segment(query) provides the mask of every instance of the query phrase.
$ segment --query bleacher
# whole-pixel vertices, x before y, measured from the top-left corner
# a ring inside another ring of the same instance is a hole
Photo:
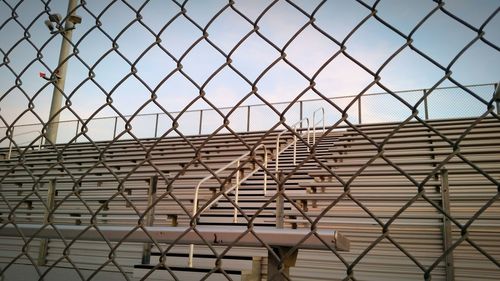
[[[0,217],[3,224],[9,221],[31,224],[43,223],[48,218],[46,207],[50,185],[56,185],[51,222],[68,225],[137,225],[145,222],[149,214],[154,212],[153,226],[188,226],[192,223],[193,191],[198,182],[218,169],[258,144],[265,143],[270,159],[267,173],[261,169],[240,185],[237,220],[233,221],[234,201],[223,197],[195,220],[198,226],[239,226],[274,227],[281,218],[286,229],[313,229],[338,231],[350,240],[350,252],[338,252],[327,249],[300,249],[290,272],[290,280],[341,280],[351,273],[353,280],[422,280],[427,269],[433,280],[446,280],[450,260],[457,280],[475,280],[479,273],[485,280],[499,280],[499,267],[478,248],[494,259],[500,254],[500,207],[497,202],[498,194],[500,143],[500,123],[493,119],[484,119],[475,126],[473,119],[428,121],[428,128],[417,122],[411,122],[399,128],[401,123],[356,125],[357,131],[347,125],[325,133],[317,133],[313,152],[301,141],[297,141],[297,158],[294,164],[291,146],[279,156],[279,174],[287,179],[283,188],[284,216],[277,219],[276,183],[274,179],[277,131],[265,136],[264,131],[237,135],[223,134],[208,138],[204,136],[127,141],[72,144],[32,151],[0,161],[1,201]],[[103,271],[123,271],[132,279],[138,279],[148,274],[151,280],[185,280],[267,280],[268,249],[261,247],[242,247],[235,245],[226,252],[227,246],[195,246],[193,267],[188,267],[189,245],[148,245],[149,260],[144,260],[144,243],[123,242],[114,253],[117,265],[108,262]],[[107,261],[111,248],[106,242],[77,241],[70,246],[70,258],[82,269],[95,270]],[[201,188],[200,207],[236,181],[234,169],[220,173],[220,180],[210,178]],[[466,240],[453,249],[453,259],[441,259],[446,239],[459,240],[463,231],[443,216],[440,207],[463,226],[477,214],[466,230],[472,244]],[[57,267],[73,268],[71,262],[61,258],[68,245],[60,239],[50,239],[46,259],[47,265],[57,262]],[[2,237],[0,241],[0,264],[8,264],[22,249],[23,239]],[[262,154],[246,162],[244,173],[256,168],[256,161],[263,163]],[[37,259],[39,238],[30,243],[29,253]],[[288,133],[281,141],[283,147],[293,140]],[[156,207],[150,209],[153,186],[155,190]],[[15,263],[31,264],[25,255]],[[263,193],[263,178],[267,174],[267,193]],[[450,225],[449,238],[443,229],[448,221]]]

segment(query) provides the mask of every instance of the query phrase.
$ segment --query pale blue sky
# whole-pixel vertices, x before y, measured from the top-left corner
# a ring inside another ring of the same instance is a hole
[[[202,31],[181,14],[163,31],[164,25],[180,12],[180,5],[172,1],[150,1],[143,7],[144,1],[124,1],[106,1],[88,0],[77,12],[84,22],[75,29],[73,40],[78,48],[78,57],[70,59],[65,94],[71,95],[72,109],[82,118],[88,117],[106,103],[105,93],[112,93],[113,104],[122,114],[134,114],[151,96],[151,90],[157,95],[157,100],[168,112],[181,110],[200,94],[193,83],[177,72],[160,85],[158,84],[177,67],[175,61],[157,46],[153,46],[136,64],[137,74],[148,87],[134,77],[129,78],[116,88],[117,84],[130,72],[130,67],[116,51],[103,56],[111,49],[113,39],[120,46],[117,50],[132,63],[155,42],[155,36],[162,38],[161,46],[178,60],[193,43],[202,36]],[[9,123],[28,108],[29,101],[23,94],[33,98],[34,111],[46,121],[53,87],[37,75],[41,71],[48,72],[56,67],[61,38],[50,34],[43,23],[46,18],[43,1],[30,0],[22,2],[15,10],[18,23],[11,18],[12,10],[20,1],[4,0],[0,2],[0,55],[5,63],[0,66],[0,114]],[[182,60],[183,70],[199,86],[205,85],[206,98],[217,107],[233,106],[253,89],[248,82],[257,84],[259,94],[269,102],[289,101],[297,97],[310,83],[289,65],[281,61],[256,81],[262,71],[280,56],[280,52],[256,34],[251,34],[231,55],[232,65],[249,80],[245,80],[227,66],[208,82],[208,77],[226,61],[223,55],[203,39]],[[346,0],[326,1],[298,1],[291,1],[308,14],[315,12],[315,24],[339,43],[345,40],[346,52],[374,72],[407,40],[383,25],[372,17],[346,41],[346,35],[372,11],[359,2]],[[494,16],[484,28],[485,37],[494,47],[477,40],[451,67],[452,77],[462,85],[495,82],[499,81],[498,68],[500,61],[500,20],[498,0],[446,0],[444,8],[478,30],[490,15]],[[412,36],[414,46],[446,68],[455,56],[478,34],[438,9]],[[433,87],[444,75],[444,71],[407,47],[392,60],[380,73],[382,83],[392,91]],[[341,53],[317,75],[315,88],[325,96],[332,97],[358,94],[374,79],[371,75]],[[285,48],[286,58],[307,76],[312,77],[323,64],[340,49],[339,45],[309,25]],[[287,1],[277,1],[258,22],[259,32],[280,49],[310,19]],[[438,5],[435,1],[381,0],[376,7],[378,16],[407,36],[419,21]],[[227,55],[254,26],[229,7],[207,27],[208,39]],[[227,5],[227,1],[218,0],[202,1],[189,0],[185,5],[187,15],[203,29],[214,15]],[[255,22],[263,10],[274,2],[265,0],[241,1],[236,0],[234,8],[244,14],[250,21]],[[51,11],[65,15],[67,0],[47,1]],[[37,60],[37,52],[25,38],[22,26],[28,29],[31,43],[40,48],[46,44],[41,51],[43,64]],[[88,77],[89,70],[79,59],[91,67],[102,90],[90,81],[84,82]],[[107,107],[99,111],[98,116],[117,115],[111,108]],[[17,124],[34,122],[35,118],[28,112]],[[150,104],[141,113],[161,112],[157,106]],[[123,32],[124,28],[134,20],[139,9],[142,19]],[[208,108],[207,104],[200,100],[189,109]],[[62,113],[62,120],[76,118],[68,109]],[[262,103],[254,95],[243,103],[248,104]],[[318,98],[316,93],[308,91],[301,99]],[[15,88],[16,78],[13,72],[20,76],[21,86]],[[380,87],[374,86],[367,92],[381,92]],[[96,25],[96,16],[99,20],[104,34]],[[373,118],[377,118],[377,108],[373,108]],[[441,86],[455,85],[446,80]],[[363,1],[369,7],[376,1]],[[141,23],[146,25],[152,30],[147,30]]]

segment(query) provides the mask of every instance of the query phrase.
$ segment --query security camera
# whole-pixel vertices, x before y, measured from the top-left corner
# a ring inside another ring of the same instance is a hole
[[[55,28],[53,24],[50,20],[45,20],[44,24],[45,22],[45,24],[51,32],[54,31]]]
[[[51,22],[58,23],[62,20],[62,18],[60,14],[56,13],[57,14],[51,14],[49,15],[49,19]]]

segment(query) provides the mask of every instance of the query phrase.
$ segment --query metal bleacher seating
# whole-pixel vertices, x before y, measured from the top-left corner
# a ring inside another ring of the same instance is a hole
[[[197,218],[195,223],[200,227],[274,227],[282,215],[285,229],[338,231],[351,240],[349,252],[333,252],[327,249],[300,249],[290,271],[290,280],[341,280],[352,271],[356,280],[420,280],[427,273],[435,280],[445,280],[451,266],[458,280],[473,280],[480,273],[484,280],[499,280],[499,268],[486,257],[498,255],[500,210],[496,200],[498,193],[500,142],[500,123],[491,119],[485,119],[473,126],[474,119],[427,121],[428,127],[416,122],[406,123],[356,125],[357,130],[347,126],[317,134],[315,145],[298,141],[296,164],[290,147],[280,155],[279,173],[275,174],[275,162],[270,160],[267,173],[261,170],[240,184],[237,219],[233,221],[234,201],[224,197]],[[26,153],[22,166],[17,159],[1,161],[3,205],[0,212],[4,222],[12,219],[14,212],[16,223],[40,223],[47,215],[42,202],[46,201],[50,180],[57,179],[53,222],[85,226],[95,222],[99,225],[136,225],[147,216],[152,182],[158,177],[156,197],[158,201],[154,209],[154,226],[189,226],[192,222],[190,211],[193,205],[193,187],[208,174],[205,167],[215,170],[247,151],[248,147],[263,141],[272,156],[277,133],[267,134],[257,132],[239,135],[218,135],[210,139],[199,136],[187,139],[167,138],[155,144],[157,140],[125,141],[106,147],[106,143],[70,145],[61,153],[48,149]],[[144,243],[125,242],[117,249],[115,260],[129,277],[139,279],[147,274],[153,280],[192,280],[265,280],[268,266],[268,248],[235,246],[226,252],[227,246],[196,245],[193,267],[188,267],[189,244],[149,246],[149,260],[143,260]],[[111,248],[105,242],[76,241],[71,247],[71,259],[78,262],[79,268],[92,270],[106,262]],[[467,226],[467,240],[453,248],[453,258],[440,258],[449,246],[444,240],[457,241],[464,238],[462,229],[445,217],[440,208],[463,227],[485,206],[485,210]],[[20,239],[1,237],[2,260],[9,261],[23,244]],[[57,262],[67,245],[62,240],[52,239],[46,259],[48,264]],[[201,201],[206,202],[221,190],[221,183],[213,179],[203,185]],[[284,200],[284,214],[278,214],[276,198],[281,196]],[[281,195],[276,195],[279,188],[274,178],[286,178]],[[30,251],[35,258],[38,254],[37,243],[33,242]],[[71,267],[69,260],[61,260],[57,266]],[[117,266],[109,263],[104,270],[117,271]],[[268,181],[267,193],[263,194],[264,174]],[[288,134],[281,142],[290,145],[291,138]],[[478,252],[476,246],[488,254]]]

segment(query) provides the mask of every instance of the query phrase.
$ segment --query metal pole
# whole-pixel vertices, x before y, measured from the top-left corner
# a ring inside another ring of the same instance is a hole
[[[362,120],[362,115],[361,100],[361,95],[358,101],[358,124],[361,124]]]
[[[499,83],[495,83],[494,86],[495,87],[494,91],[494,98],[496,102],[496,106],[497,114],[500,114],[500,85]]]
[[[200,136],[202,132],[202,128],[203,114],[203,110],[200,110],[199,123],[199,134]]]
[[[77,120],[76,123],[76,129],[75,136],[77,136],[79,131],[79,120]]]
[[[299,111],[300,117],[299,115],[299,120],[303,120],[303,101],[299,101]],[[303,128],[302,123],[301,121],[300,126],[301,130]]]
[[[71,41],[74,27],[74,23],[67,19],[71,16],[75,16],[75,12],[77,5],[77,0],[69,0],[67,15],[65,22],[64,30],[62,33],[62,41],[60,51],[58,67],[56,68],[55,72],[58,76],[54,83],[55,84],[52,97],[52,101],[50,110],[48,128],[47,126],[46,140],[50,143],[56,143],[59,123],[60,116],[59,112],[61,108],[63,93],[65,85],[67,69],[67,59],[69,55],[69,50],[71,46]]]
[[[426,97],[427,90],[424,89],[423,91],[424,97],[424,108],[425,116],[425,120],[429,120],[428,102],[427,95]]]
[[[250,130],[250,113],[251,109],[249,105],[247,108],[247,132],[251,131]]]
[[[15,126],[12,126],[11,134],[11,138],[9,144],[9,149],[7,157],[8,160],[10,160],[12,155],[13,144],[14,132]]]
[[[279,181],[277,187],[277,191],[278,195],[276,198],[276,228],[281,229],[285,228],[284,227],[284,200],[282,192],[284,188],[284,176],[282,171],[278,171],[278,177]]]
[[[159,121],[159,113],[156,114],[155,123],[155,128],[154,137],[157,138],[158,127]]]
[[[114,138],[116,137],[117,127],[117,123],[118,117],[113,118],[115,119],[114,122],[113,137]]]
[[[241,170],[239,170],[240,163],[239,159],[236,164],[236,170],[237,168],[236,175],[236,182],[235,197],[235,201],[236,205],[238,205],[239,199],[239,192],[241,173],[240,175]],[[233,223],[237,223],[238,221],[238,209],[235,205],[234,208],[233,219]]]
[[[442,204],[443,210],[450,215],[449,187],[448,178],[448,172],[446,169],[442,169],[440,174],[441,180],[441,188]],[[452,232],[450,220],[445,216],[443,214],[443,251],[446,251],[451,248],[452,244]],[[446,280],[449,281],[455,280],[454,275],[454,261],[453,252],[449,252],[445,257],[445,262]]]
[[[46,225],[52,223],[52,216],[50,214],[54,208],[55,203],[56,179],[50,179],[47,194],[47,208],[44,213],[44,224]],[[48,248],[49,238],[44,238],[40,240],[40,245],[37,265],[41,266],[46,265],[47,260],[46,260],[48,252]]]
[[[158,176],[156,175],[150,178],[148,193],[148,207],[152,205],[156,199],[157,188],[158,180]],[[143,264],[148,264],[150,263],[151,251],[152,244],[151,242],[147,242],[143,244],[142,263]],[[145,220],[145,226],[146,226],[150,227],[154,225],[155,209],[155,207],[152,207],[148,212],[146,215]]]

